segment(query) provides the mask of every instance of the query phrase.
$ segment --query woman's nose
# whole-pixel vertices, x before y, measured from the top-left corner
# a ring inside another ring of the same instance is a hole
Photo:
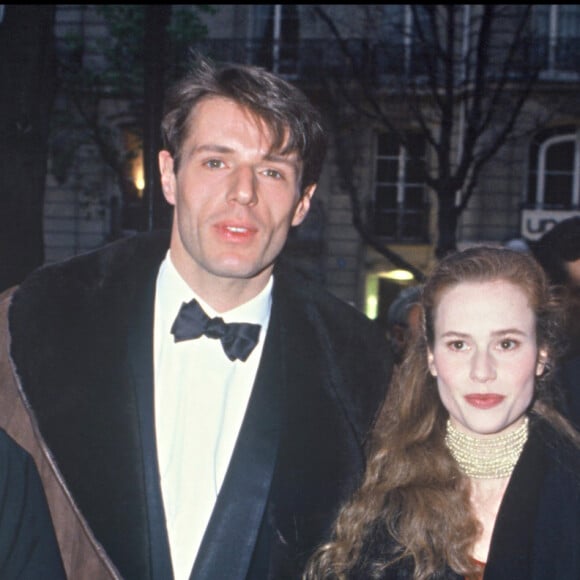
[[[481,382],[487,382],[495,379],[497,375],[496,374],[495,362],[492,355],[488,351],[476,351],[473,356],[471,362],[471,369],[470,376],[474,381]]]

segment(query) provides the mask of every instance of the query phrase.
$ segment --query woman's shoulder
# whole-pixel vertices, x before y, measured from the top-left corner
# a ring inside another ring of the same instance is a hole
[[[547,421],[541,418],[537,418],[532,421],[532,436],[535,440],[543,449],[548,469],[561,475],[566,476],[580,489],[580,447],[569,437],[559,431]]]

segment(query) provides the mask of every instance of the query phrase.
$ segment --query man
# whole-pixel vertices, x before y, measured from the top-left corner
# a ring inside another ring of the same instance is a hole
[[[163,234],[136,236],[100,250],[36,272],[1,302],[10,322],[0,335],[11,340],[10,353],[5,355],[3,422],[38,457],[65,561],[70,578],[185,579],[297,579],[307,558],[328,531],[340,502],[353,490],[364,464],[363,444],[383,396],[390,372],[390,357],[372,321],[277,262],[291,227],[299,225],[307,215],[324,159],[325,138],[318,114],[298,89],[261,69],[233,66],[215,69],[204,61],[168,95],[162,128],[166,148],[158,154],[163,191],[174,212],[169,242]]]
[[[558,223],[532,245],[533,254],[545,270],[552,284],[559,286],[561,290],[561,295],[566,311],[564,324],[566,333],[566,340],[564,352],[558,361],[557,370],[564,397],[564,404],[568,415],[573,421],[577,429],[580,429],[580,386],[578,378],[580,374],[580,216],[573,216]]]
[[[421,331],[421,286],[410,286],[402,289],[388,308],[386,319],[386,331],[396,364],[400,364],[404,358],[406,352],[413,340]]]
[[[533,254],[543,267],[550,278],[551,282],[570,289],[580,288],[580,216],[573,216],[558,223],[547,232],[536,242],[532,246]]]

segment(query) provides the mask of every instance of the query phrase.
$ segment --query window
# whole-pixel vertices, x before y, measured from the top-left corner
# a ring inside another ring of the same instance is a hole
[[[425,161],[425,142],[422,136],[415,134],[406,134],[404,143],[393,133],[382,133],[377,136],[375,172],[374,198],[371,209],[371,220],[373,221],[375,234],[396,241],[426,242],[428,238],[428,200],[424,183]]]
[[[533,26],[536,38],[534,43],[540,52],[539,57],[544,69],[550,72],[561,71],[577,72],[577,63],[580,56],[580,5],[575,4],[567,5],[534,5],[533,10]]]
[[[414,10],[410,5],[395,5],[387,4],[382,6],[381,31],[381,39],[374,48],[374,61],[378,74],[402,74],[406,76],[426,73],[427,60],[424,53],[432,46],[432,30],[426,7],[417,6]]]
[[[253,5],[253,14],[254,63],[259,65],[278,74],[291,77],[297,75],[297,70],[299,47],[299,17],[297,5]]]
[[[528,202],[531,206],[541,209],[571,209],[580,207],[580,128],[567,126],[540,132],[532,144],[530,150],[530,167],[528,183]]]

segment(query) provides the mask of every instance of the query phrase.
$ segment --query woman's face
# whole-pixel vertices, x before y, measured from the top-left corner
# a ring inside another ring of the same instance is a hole
[[[487,282],[463,282],[443,292],[434,311],[434,346],[428,353],[430,371],[436,378],[441,401],[448,411],[452,422],[458,430],[477,436],[490,435],[512,430],[520,425],[533,397],[535,377],[543,372],[547,352],[538,349],[535,328],[535,315],[523,290],[518,286],[504,279]]]

